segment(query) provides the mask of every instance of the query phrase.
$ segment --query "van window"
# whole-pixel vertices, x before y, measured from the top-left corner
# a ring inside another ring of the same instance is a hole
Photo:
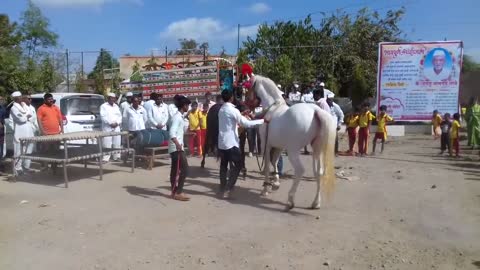
[[[39,107],[44,104],[44,99],[42,98],[32,98],[31,103],[32,107],[33,106],[37,111]]]
[[[81,97],[83,96],[74,96],[72,97],[63,98],[60,105],[61,111],[63,115],[99,115],[100,111],[100,106],[105,102],[103,97],[91,96]]]

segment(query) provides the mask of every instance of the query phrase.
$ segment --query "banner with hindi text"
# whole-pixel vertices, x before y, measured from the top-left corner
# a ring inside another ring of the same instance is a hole
[[[381,105],[387,105],[387,112],[397,121],[431,121],[433,110],[438,110],[441,114],[448,113],[453,114],[458,112],[458,104],[461,68],[463,53],[463,45],[461,41],[447,41],[443,42],[386,43],[380,43],[377,85],[377,111]]]

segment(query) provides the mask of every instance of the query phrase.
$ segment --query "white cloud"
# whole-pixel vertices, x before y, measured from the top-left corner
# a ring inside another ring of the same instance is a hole
[[[262,2],[258,2],[260,3],[255,3],[250,6],[249,9],[252,12],[257,14],[261,14],[269,12],[271,9],[271,7],[266,4]]]
[[[219,20],[210,17],[200,18],[193,17],[170,23],[160,34],[160,38],[172,41],[176,41],[183,38],[194,39],[198,42],[205,42],[226,41],[236,39],[238,34],[237,27],[233,26],[227,26]],[[240,37],[243,38],[257,34],[258,25],[243,27],[240,28]]]
[[[33,0],[34,3],[43,6],[53,7],[57,8],[68,7],[92,7],[97,8],[102,6],[107,3],[114,2],[124,2],[131,3],[139,5],[143,5],[143,0]]]

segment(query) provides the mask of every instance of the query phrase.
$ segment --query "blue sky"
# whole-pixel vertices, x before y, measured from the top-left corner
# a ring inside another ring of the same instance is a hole
[[[293,1],[275,0],[253,1],[211,0],[33,0],[50,20],[52,29],[59,34],[61,47],[73,51],[107,49],[112,50],[117,57],[127,53],[134,55],[149,55],[154,48],[178,48],[177,38],[195,38],[198,42],[209,41],[212,53],[218,52],[223,45],[231,53],[235,53],[237,45],[237,24],[241,24],[241,40],[248,35],[254,35],[258,24],[278,20],[299,19],[311,13],[314,22],[319,24],[321,16],[318,11],[331,11],[341,8],[350,13],[366,6],[384,13],[390,8],[395,9],[403,5],[407,11],[401,25],[410,40],[422,40],[427,41],[448,39],[453,40],[464,40],[465,52],[480,60],[480,37],[479,33],[480,21],[478,14],[480,10],[480,0],[337,0],[333,1],[321,0],[299,0]],[[0,13],[7,13],[14,21],[18,19],[26,4],[27,0],[1,0]],[[86,55],[86,63],[94,61],[95,55]]]

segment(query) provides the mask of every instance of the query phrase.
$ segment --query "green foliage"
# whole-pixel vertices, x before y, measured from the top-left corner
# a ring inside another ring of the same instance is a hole
[[[470,55],[464,55],[463,58],[462,73],[466,73],[474,71],[479,71],[480,69],[480,63],[476,62]]]
[[[132,68],[132,73],[130,77],[130,82],[141,82],[143,81],[143,77],[140,71],[141,71],[141,68],[139,63],[137,62],[139,61],[135,61],[135,62]]]
[[[239,52],[237,63],[244,63],[249,58],[254,60],[256,73],[268,76],[285,86],[291,85],[292,81],[298,81],[305,85],[320,77],[327,83],[327,88],[344,96],[357,95],[356,99],[361,99],[373,95],[376,87],[376,81],[378,50],[378,43],[389,41],[402,41],[402,33],[398,25],[405,11],[403,8],[395,11],[389,11],[383,16],[366,8],[361,10],[354,16],[344,12],[339,12],[329,15],[325,14],[318,28],[314,26],[310,17],[298,22],[289,21],[285,22],[277,22],[272,25],[261,24],[255,39],[249,37],[244,43],[244,49]],[[364,75],[360,82],[359,74]]]
[[[19,30],[23,37],[23,45],[26,50],[28,58],[34,58],[38,52],[39,48],[45,48],[54,47],[57,45],[58,35],[50,30],[49,29],[50,24],[48,19],[44,17],[40,9],[29,0],[27,8],[22,14],[21,19],[21,24]]]
[[[178,40],[180,44],[181,49],[177,50],[174,54],[179,55],[203,55],[204,52],[208,52],[209,47],[209,43],[208,42],[204,42],[200,44],[195,40],[193,39],[187,39],[183,38]]]
[[[29,1],[27,8],[22,14],[19,23],[11,23],[8,16],[4,14],[0,14],[0,94],[7,95],[17,90],[30,93],[42,91],[52,91],[63,79],[61,75],[61,66],[53,64],[53,56],[46,51],[57,46],[58,35],[49,30],[49,22],[47,18],[43,16],[39,8]]]

